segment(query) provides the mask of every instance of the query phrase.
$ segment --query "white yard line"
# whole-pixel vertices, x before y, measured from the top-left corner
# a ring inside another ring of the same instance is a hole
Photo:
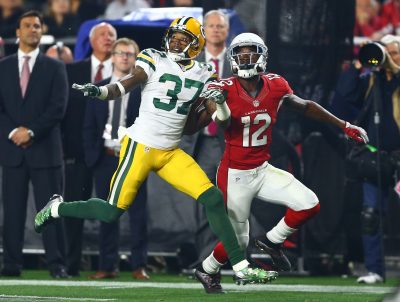
[[[9,301],[9,299],[13,299],[15,301],[47,301],[45,300],[54,301],[58,300],[65,301],[102,301],[100,302],[107,301],[115,301],[115,299],[107,299],[87,298],[78,298],[58,297],[37,296],[32,296],[12,295],[6,295],[0,294],[0,301],[4,300],[5,301]]]
[[[200,283],[181,283],[147,282],[122,282],[118,281],[114,282],[94,281],[69,281],[47,280],[0,280],[0,286],[52,286],[69,287],[74,286],[85,287],[96,287],[106,289],[129,288],[162,288],[185,289],[203,289]],[[319,285],[304,285],[300,284],[296,285],[269,284],[261,285],[254,285],[238,286],[234,284],[222,284],[224,289],[235,291],[266,291],[299,292],[313,292],[336,293],[357,293],[380,294],[385,294],[393,292],[394,288],[389,287],[369,286],[362,285],[356,286]],[[83,300],[103,301],[107,301],[107,299],[85,299]]]

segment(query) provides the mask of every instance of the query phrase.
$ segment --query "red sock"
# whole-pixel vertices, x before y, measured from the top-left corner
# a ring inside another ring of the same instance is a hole
[[[306,210],[296,211],[293,210],[289,208],[287,210],[284,219],[285,222],[290,228],[297,229],[307,221],[318,213],[320,209],[320,204],[318,203],[317,205],[312,208]]]
[[[222,242],[218,242],[213,251],[213,255],[214,257],[219,263],[223,264],[227,262],[228,260],[228,255],[224,248],[222,244]]]

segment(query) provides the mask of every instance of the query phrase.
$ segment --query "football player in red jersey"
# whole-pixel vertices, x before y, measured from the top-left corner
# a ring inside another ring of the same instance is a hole
[[[244,250],[249,244],[249,217],[252,200],[256,197],[260,200],[286,206],[287,210],[285,215],[273,229],[266,233],[264,238],[255,242],[260,249],[270,255],[277,269],[287,271],[291,269],[291,264],[283,252],[281,246],[285,239],[308,220],[319,212],[320,206],[317,196],[291,174],[268,163],[270,156],[269,148],[272,140],[272,128],[276,122],[278,110],[285,107],[295,110],[309,117],[332,124],[342,129],[350,138],[363,143],[368,143],[368,137],[364,129],[360,128],[338,118],[313,101],[305,100],[295,95],[285,79],[277,74],[264,74],[267,61],[267,48],[260,37],[251,33],[243,33],[234,38],[227,52],[234,77],[221,80],[212,85],[200,96],[206,99],[205,106],[199,106],[197,112],[199,123],[212,118],[225,128],[225,137],[226,147],[217,174],[217,185],[223,191],[227,211],[241,246]],[[229,260],[222,244],[218,243],[212,252],[195,271],[195,276],[209,293],[222,293],[220,282],[220,267]]]

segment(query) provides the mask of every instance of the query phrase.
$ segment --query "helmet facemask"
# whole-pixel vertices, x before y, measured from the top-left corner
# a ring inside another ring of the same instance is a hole
[[[175,62],[185,60],[190,60],[194,58],[190,56],[189,51],[192,49],[197,49],[199,46],[198,39],[194,35],[187,31],[188,30],[178,28],[179,24],[167,30],[164,40],[165,50],[166,51],[169,58]],[[171,51],[170,46],[170,42],[172,38],[172,37],[175,32],[180,32],[185,34],[189,36],[192,40],[181,52],[177,52]]]
[[[240,43],[232,45],[228,50],[227,54],[231,65],[232,72],[239,77],[244,78],[250,78],[255,76],[261,73],[265,72],[267,63],[267,46],[258,43],[253,42],[249,43]],[[245,46],[252,49],[251,51],[239,53],[240,48]]]

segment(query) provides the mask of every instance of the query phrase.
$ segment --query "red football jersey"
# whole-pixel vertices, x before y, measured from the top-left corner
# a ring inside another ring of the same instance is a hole
[[[215,82],[209,85],[227,91],[227,104],[231,111],[231,125],[225,131],[225,139],[226,145],[221,164],[226,165],[231,168],[238,169],[251,169],[259,166],[266,161],[270,159],[270,153],[269,149],[272,138],[272,129],[276,121],[277,113],[280,106],[282,97],[287,94],[293,94],[292,90],[284,78],[275,74],[268,74],[260,76],[263,82],[263,86],[259,94],[255,97],[250,96],[241,86],[237,78],[233,77]]]

